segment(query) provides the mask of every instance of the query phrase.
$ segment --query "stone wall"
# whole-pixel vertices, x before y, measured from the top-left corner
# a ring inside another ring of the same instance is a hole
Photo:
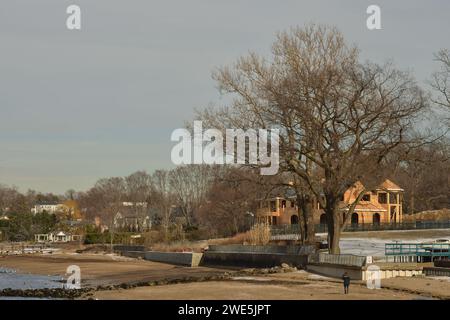
[[[151,261],[171,264],[187,266],[193,267],[197,267],[200,263],[202,259],[203,253],[192,253],[170,252],[166,252],[146,251],[144,255],[144,259]]]

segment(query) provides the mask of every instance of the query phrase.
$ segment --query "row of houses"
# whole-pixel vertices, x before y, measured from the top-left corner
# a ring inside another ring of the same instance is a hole
[[[387,178],[378,186],[372,190],[366,192],[355,209],[348,223],[356,225],[363,224],[401,223],[403,219],[403,189]],[[256,221],[274,225],[290,225],[299,223],[299,210],[295,195],[281,195],[261,200],[256,211]],[[139,203],[129,202],[123,202],[113,218],[113,225],[115,230],[137,232],[144,232],[150,230],[154,221],[156,213],[151,211],[146,202]],[[357,182],[345,192],[340,204],[343,214],[348,210],[348,206],[355,201],[361,190],[366,190],[362,182]],[[68,208],[62,203],[38,203],[31,210],[34,214],[42,212],[54,213],[63,212]],[[65,242],[70,236],[56,233],[47,235],[36,235],[36,241],[51,241]],[[319,224],[326,224],[326,216],[318,201],[314,201],[314,223]],[[111,226],[104,225],[100,218],[96,218],[94,223],[104,231]],[[7,219],[7,215],[0,218]]]

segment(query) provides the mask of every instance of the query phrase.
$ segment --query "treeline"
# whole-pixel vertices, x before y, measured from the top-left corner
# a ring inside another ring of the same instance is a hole
[[[102,178],[89,190],[81,192],[70,190],[63,195],[43,194],[32,191],[22,194],[17,189],[4,186],[0,186],[0,215],[8,213],[10,233],[15,235],[14,239],[29,239],[36,233],[47,233],[56,227],[63,228],[56,216],[45,213],[34,216],[29,212],[34,203],[76,201],[85,220],[93,224],[96,218],[110,230],[115,230],[114,217],[122,208],[124,202],[142,204],[132,207],[136,216],[144,218],[148,216],[152,223],[152,229],[160,231],[162,241],[191,237],[195,239],[217,237],[227,237],[247,230],[254,220],[259,200],[265,197],[285,192],[292,176],[281,174],[277,176],[263,177],[250,168],[241,168],[222,166],[190,165],[168,170],[157,170],[152,173],[139,171],[125,177]],[[400,152],[391,156],[378,173],[379,178],[389,178],[405,189],[404,198],[404,213],[409,214],[427,210],[450,208],[450,154],[448,146],[439,141],[419,147],[409,152]],[[90,228],[90,232],[94,233],[95,229]]]
[[[258,129],[278,128],[279,132],[279,173],[275,176],[260,176],[258,166],[231,167],[198,165],[179,167],[172,170],[158,170],[153,173],[137,172],[127,177],[102,178],[87,192],[71,192],[71,197],[77,201],[86,219],[91,220],[97,217],[113,231],[115,223],[114,218],[124,202],[147,204],[133,206],[136,216],[150,215],[166,240],[177,234],[198,232],[198,237],[227,236],[246,229],[246,218],[254,216],[258,199],[289,189],[296,195],[302,239],[305,243],[314,241],[314,201],[318,201],[327,216],[329,253],[339,253],[340,235],[362,197],[384,179],[389,178],[405,189],[404,199],[405,213],[450,207],[449,147],[450,81],[450,51],[442,50],[435,55],[438,70],[430,75],[431,87],[425,88],[419,85],[412,74],[399,69],[391,63],[379,64],[369,61],[362,61],[358,48],[347,43],[342,33],[334,27],[310,24],[303,28],[297,27],[278,34],[273,44],[271,54],[264,57],[254,53],[239,58],[235,64],[215,70],[213,77],[222,93],[229,95],[231,103],[226,106],[213,106],[197,112],[196,119],[204,122],[205,126],[223,131],[227,128]],[[363,182],[366,190],[360,190],[356,200],[343,210],[340,203],[345,191],[357,181]],[[11,204],[11,211],[23,211],[29,195],[17,195],[18,203]]]
[[[89,191],[76,193],[76,198],[86,219],[93,221],[97,216],[110,231],[115,229],[114,217],[122,208],[124,202],[135,204],[132,208],[134,214],[139,217],[150,217],[152,224],[152,229],[159,230],[163,240],[179,239],[186,236],[197,239],[232,235],[247,229],[250,224],[251,213],[255,213],[258,188],[248,182],[238,180],[233,177],[239,169],[219,166],[195,165],[177,167],[172,170],[157,170],[150,174],[144,171],[138,171],[126,177],[115,177],[100,179]]]

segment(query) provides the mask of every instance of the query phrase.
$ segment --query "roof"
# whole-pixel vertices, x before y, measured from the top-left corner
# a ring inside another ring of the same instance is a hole
[[[393,182],[391,180],[387,179],[385,181],[378,186],[377,190],[382,190],[395,191],[404,191],[404,189],[403,189]]]

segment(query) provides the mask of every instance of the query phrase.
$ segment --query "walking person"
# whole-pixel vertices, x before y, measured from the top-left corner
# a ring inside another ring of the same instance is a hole
[[[347,272],[345,272],[342,277],[344,286],[344,294],[348,294],[349,293],[350,279],[350,278]]]

